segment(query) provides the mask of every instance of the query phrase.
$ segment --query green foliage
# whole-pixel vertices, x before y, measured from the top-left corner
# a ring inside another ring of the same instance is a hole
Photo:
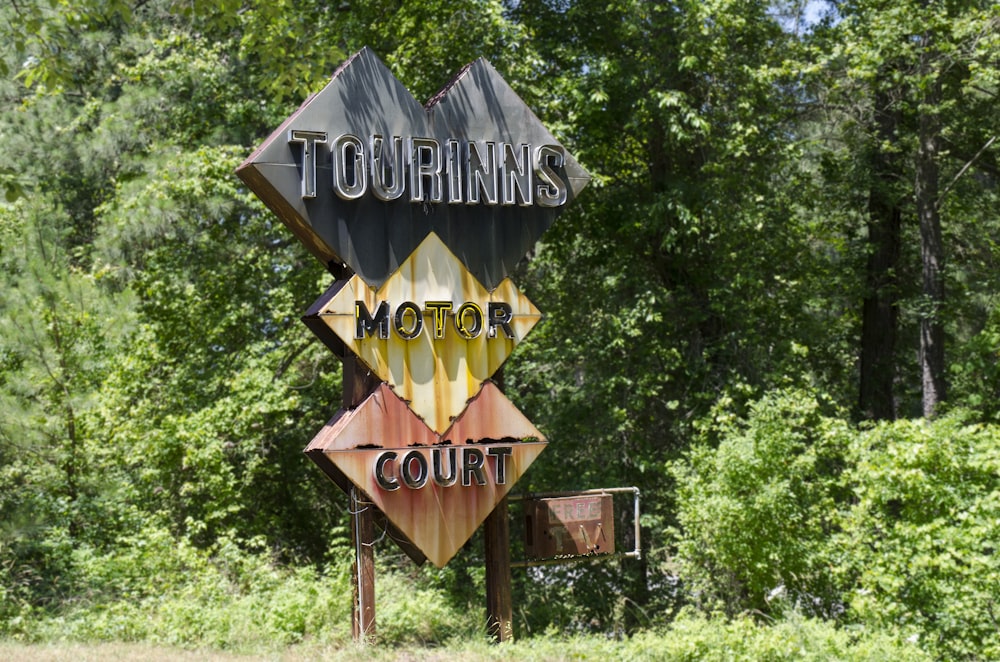
[[[942,323],[948,349],[961,348],[981,330],[992,309],[995,268],[982,268],[995,260],[997,169],[994,132],[997,121],[997,62],[990,52],[996,53],[999,12],[995,2],[926,3],[901,0],[889,2],[860,0],[836,4],[836,13],[808,35],[798,68],[812,99],[806,134],[816,155],[809,161],[821,181],[807,213],[818,215],[843,238],[843,268],[857,271],[854,277],[843,281],[842,296],[869,299],[878,294],[885,310],[894,311],[869,338],[898,337],[894,348],[879,346],[881,369],[893,393],[892,417],[921,413],[921,373],[917,360],[922,319]],[[926,186],[916,189],[921,121],[937,123],[938,129],[923,136],[939,144],[933,160],[938,173],[932,194]],[[925,262],[930,254],[917,216],[921,203],[939,213],[944,249],[934,270]],[[923,291],[922,279],[941,268],[946,298]]]
[[[995,659],[1000,653],[1000,637],[997,626],[997,601],[1000,594],[1000,565],[995,546],[1000,537],[1000,430],[995,426],[969,424],[961,411],[935,422],[905,421],[882,425],[858,435],[850,448],[847,478],[857,498],[833,544],[842,550],[838,572],[857,579],[846,596],[853,617],[875,628],[891,628],[913,633],[923,647],[942,659]]]
[[[838,511],[845,501],[841,474],[851,431],[842,420],[824,415],[814,395],[797,391],[781,391],[753,403],[744,421],[719,415],[683,461],[673,464],[673,474],[677,482],[677,517],[680,528],[677,549],[678,571],[697,603],[710,610],[721,608],[731,615],[745,611],[780,612],[785,605],[793,604],[802,611],[835,617],[838,595],[832,591],[827,547],[830,535],[838,528]]]
[[[475,637],[484,631],[481,613],[476,605],[455,605],[442,590],[426,587],[401,573],[390,571],[379,573],[376,583],[376,604],[378,641],[389,645],[410,644],[430,645],[454,638],[466,639]]]
[[[1000,308],[993,306],[983,328],[969,339],[959,351],[951,371],[954,401],[962,403],[962,406],[976,412],[981,419],[994,423],[1000,423],[1000,356]]]
[[[0,632],[6,637],[25,640],[67,639],[85,641],[146,641],[174,645],[248,651],[273,650],[311,638],[328,642],[344,642],[350,622],[349,577],[346,566],[334,566],[326,573],[307,567],[292,569],[273,564],[251,540],[249,554],[232,540],[222,539],[210,550],[200,550],[160,529],[148,529],[118,541],[118,547],[109,553],[86,547],[70,550],[66,571],[71,577],[69,590],[74,599],[64,601],[60,609],[47,613],[27,610],[0,623]]]
[[[993,659],[998,653],[995,605],[1000,589],[1000,565],[994,552],[1000,518],[1000,430],[993,425],[969,424],[967,413],[957,412],[934,422],[900,421],[856,431],[841,420],[823,415],[811,395],[798,393],[774,393],[753,404],[745,420],[716,422],[707,432],[720,438],[717,447],[704,442],[673,468],[678,484],[677,569],[695,603],[707,610],[782,614],[789,606],[878,632],[897,632],[919,643],[921,648],[940,659]]]
[[[693,662],[743,660],[749,661],[808,660],[924,660],[931,659],[915,647],[883,633],[858,633],[837,629],[826,621],[804,618],[792,612],[783,622],[763,626],[748,618],[738,618],[727,622],[691,615],[682,616],[662,637],[650,632],[636,637],[626,649],[627,657],[621,659],[688,661]]]
[[[548,662],[554,660],[611,659],[627,661],[660,661],[669,662],[803,660],[879,661],[888,659],[911,662],[933,659],[912,644],[882,633],[840,630],[827,622],[793,616],[786,621],[772,625],[760,625],[746,618],[725,622],[685,613],[670,627],[649,630],[630,638],[616,638],[599,635],[557,635],[549,632],[544,636],[522,638],[501,646],[489,645],[484,637],[455,632],[445,645],[420,645],[380,634],[375,646],[353,646],[325,633],[283,649],[264,639],[253,628],[243,631],[244,639],[228,649],[258,656],[279,653],[282,660],[342,659],[347,660],[460,659],[472,661],[509,660]],[[159,647],[75,645],[63,641],[60,645],[33,648],[0,640],[0,654],[9,653],[13,659],[32,659],[41,651],[64,651],[58,657],[104,657],[116,655],[123,659],[175,659],[180,653]],[[190,647],[197,646],[199,659],[232,659],[228,656],[214,655],[209,640],[188,642]]]
[[[270,559],[263,541],[221,539],[205,551],[161,529],[146,529],[118,540],[110,551],[88,546],[63,548],[66,598],[52,611],[35,610],[6,601],[0,622],[0,636],[22,640],[143,641],[187,647],[204,647],[247,652],[274,651],[308,640],[311,644],[342,645],[349,639],[350,613],[350,554],[344,553],[324,572],[307,565],[289,568]],[[379,573],[377,589],[379,640],[387,645],[424,644],[472,634],[479,626],[479,618],[450,604],[446,595],[387,567]]]
[[[368,45],[381,57],[418,101],[424,102],[446,85],[457,71],[480,56],[489,59],[516,89],[530,79],[533,66],[538,63],[533,46],[524,26],[508,17],[507,4],[498,0],[457,0],[401,3],[394,0],[375,0],[351,6],[342,13],[342,42],[349,53]]]
[[[114,498],[116,476],[102,471],[107,465],[109,450],[95,441],[96,391],[114,353],[118,351],[130,321],[127,296],[116,300],[106,296],[93,276],[78,266],[59,239],[67,235],[65,214],[41,201],[24,199],[11,210],[0,210],[0,220],[16,239],[4,244],[1,273],[5,286],[0,294],[0,418],[0,572],[7,604],[15,615],[26,606],[54,604],[67,598],[65,571],[69,563],[69,552],[75,543],[104,538],[106,529],[91,525],[97,518],[114,527],[128,525],[136,514],[126,501]]]
[[[249,82],[262,96],[295,104],[317,90],[349,54],[343,47],[341,25],[344,9],[337,4],[315,0],[296,2],[289,0],[256,0],[248,3],[228,3],[239,5],[230,8],[220,7],[214,21],[224,26],[233,22],[237,28],[239,61],[250,67]]]
[[[518,487],[533,491],[636,485],[643,493],[644,559],[535,570],[517,575],[518,623],[533,633],[598,631],[617,635],[658,626],[633,638],[524,643],[525,659],[560,657],[565,644],[626,659],[872,659],[919,656],[903,635],[939,658],[1000,656],[992,619],[998,588],[992,541],[997,539],[996,430],[998,408],[997,207],[997,4],[844,1],[825,23],[793,32],[780,18],[795,7],[752,0],[658,3],[594,0],[300,2],[251,0],[20,0],[0,6],[0,136],[6,148],[0,179],[0,631],[14,637],[142,640],[253,651],[312,641],[337,646],[346,639],[346,502],[302,455],[301,448],[340,405],[340,366],[297,321],[330,278],[233,174],[234,167],[355,49],[371,46],[418,99],[426,99],[473,58],[487,57],[594,176],[593,184],[552,228],[517,282],[548,317],[504,368],[508,393],[553,443]],[[941,117],[941,209],[949,252],[946,270],[953,415],[929,426],[908,422],[858,430],[839,412],[857,401],[858,303],[868,292],[868,206],[872,195],[894,200],[901,213],[901,259],[893,273],[901,336],[892,370],[905,412],[921,388],[910,358],[926,302],[916,294],[919,259],[911,182],[919,116]],[[474,550],[445,570],[395,571],[395,562],[379,568],[379,628],[386,645],[477,638],[483,581]],[[731,620],[677,614],[683,602],[725,612]],[[873,119],[885,111],[897,119],[883,136]],[[745,620],[745,613],[767,614],[771,627]],[[926,92],[939,84],[942,96],[931,105]],[[834,618],[843,629],[798,614]],[[894,166],[879,177],[878,157]]]

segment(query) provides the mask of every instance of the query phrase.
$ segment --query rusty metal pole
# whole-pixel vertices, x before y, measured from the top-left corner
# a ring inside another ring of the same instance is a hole
[[[375,533],[374,518],[374,507],[365,493],[352,486],[350,492],[351,531],[355,554],[352,576],[353,601],[352,610],[352,633],[354,641],[364,643],[373,643],[376,634],[374,546]],[[368,393],[370,378],[355,356],[349,355],[343,359],[342,373],[343,377],[343,390],[342,403],[345,408],[356,408]]]
[[[511,572],[509,527],[508,516],[508,502],[505,496],[484,522],[484,537],[486,572],[487,632],[495,644],[513,641]]]

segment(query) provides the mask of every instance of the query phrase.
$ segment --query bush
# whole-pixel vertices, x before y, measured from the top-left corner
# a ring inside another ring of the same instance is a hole
[[[720,609],[726,614],[756,613],[777,616],[790,609],[835,618],[841,625],[901,634],[939,659],[1000,659],[1000,557],[995,553],[1000,536],[1000,425],[968,424],[973,415],[958,411],[936,421],[898,421],[858,430],[841,420],[822,415],[815,398],[804,392],[777,392],[753,404],[745,420],[718,419],[685,459],[671,467],[677,482],[679,532],[675,532],[678,568],[691,602],[708,612]]]
[[[485,637],[485,606],[480,605],[473,611],[461,611],[452,605],[444,592],[424,586],[415,580],[397,572],[381,572],[376,579],[376,602],[377,636],[379,642],[388,645],[441,643],[455,637]]]
[[[0,618],[0,636],[32,641],[61,640],[96,641],[145,641],[192,647],[206,646],[235,650],[275,649],[310,638],[334,641],[349,638],[351,589],[346,563],[321,573],[311,566],[291,567],[275,565],[265,552],[246,540],[242,546],[229,539],[222,539],[210,550],[200,550],[162,530],[150,528],[137,535],[120,539],[115,547],[104,551],[85,546],[73,551],[67,584],[72,593],[48,609],[21,610],[16,617]]]
[[[350,639],[351,615],[351,554],[339,555],[341,560],[322,572],[310,565],[278,565],[259,543],[222,538],[210,550],[202,550],[162,530],[150,526],[139,534],[123,537],[110,550],[84,546],[66,552],[68,596],[46,609],[16,608],[5,600],[0,611],[0,637],[39,642],[56,640],[146,642],[193,648],[205,647],[243,652],[271,651],[307,641],[313,644],[341,645]],[[470,612],[452,605],[443,591],[430,587],[421,575],[413,577],[382,567],[376,580],[378,641],[390,645],[440,643],[457,636],[485,633],[482,611]]]
[[[830,615],[838,612],[837,595],[831,586],[827,560],[827,542],[837,525],[838,503],[843,497],[841,474],[850,432],[844,421],[822,415],[816,396],[798,391],[783,391],[768,396],[751,406],[747,419],[740,422],[721,417],[721,422],[708,427],[684,460],[672,464],[671,471],[677,482],[677,558],[681,577],[695,602],[707,610],[721,609],[730,616],[749,610],[771,613],[792,603],[805,612]]]
[[[847,475],[857,499],[846,519],[843,533],[833,541],[842,551],[843,565],[837,570],[855,581],[848,595],[852,619],[879,628],[899,628],[910,632],[925,648],[944,659],[1000,659],[1000,557],[996,554],[1000,538],[1000,427],[989,425],[966,425],[961,411],[935,422],[903,421],[882,425],[858,435],[850,449],[851,468]]]

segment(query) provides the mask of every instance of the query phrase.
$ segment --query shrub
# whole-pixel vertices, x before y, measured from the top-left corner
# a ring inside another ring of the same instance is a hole
[[[242,546],[224,537],[211,550],[200,550],[160,529],[148,528],[138,535],[123,537],[112,549],[100,550],[83,545],[72,553],[70,595],[48,609],[23,610],[15,617],[0,619],[0,635],[32,641],[59,640],[98,641],[145,641],[192,647],[206,646],[234,650],[271,650],[307,639],[337,641],[350,636],[350,582],[345,563],[322,572],[311,566],[279,566],[251,542],[244,541]]]
[[[751,612],[778,616],[789,609],[836,618],[841,625],[888,633],[898,632],[939,659],[1000,659],[1000,556],[1000,425],[967,423],[975,414],[956,411],[936,421],[897,421],[857,430],[838,419],[822,415],[814,397],[802,392],[777,392],[752,405],[745,420],[724,419],[706,429],[704,437],[672,471],[677,480],[679,531],[675,533],[679,574],[693,602],[707,611],[721,609],[729,616]]]
[[[857,500],[834,543],[844,551],[840,573],[856,579],[847,597],[851,608],[850,617],[873,627],[907,629],[924,647],[945,659],[1000,659],[1000,557],[996,554],[1000,538],[1000,427],[989,425],[967,425],[961,411],[937,421],[902,421],[882,425],[858,435],[850,449],[851,468],[847,474]]]
[[[675,662],[728,662],[735,661],[758,662],[793,660],[883,661],[906,662],[930,659],[917,648],[888,633],[844,630],[827,621],[804,617],[790,611],[783,620],[771,624],[763,625],[747,617],[726,620],[690,614],[681,617],[663,634],[648,633],[635,637],[627,649],[627,660],[661,660]]]
[[[838,500],[843,496],[840,476],[850,432],[845,422],[822,415],[816,396],[798,391],[783,391],[768,396],[751,406],[747,419],[739,422],[728,419],[709,427],[683,460],[672,464],[671,471],[677,482],[677,558],[681,576],[695,602],[707,610],[722,608],[729,616],[748,610],[775,612],[775,607],[792,603],[808,613],[835,613],[838,608],[827,565],[827,542],[837,523]],[[717,448],[710,442],[718,437]]]
[[[428,587],[401,573],[382,571],[376,579],[376,601],[377,635],[379,643],[387,645],[414,644],[439,644],[455,637],[485,637],[485,608],[481,605],[473,611],[461,611],[451,604],[447,596],[442,591]]]

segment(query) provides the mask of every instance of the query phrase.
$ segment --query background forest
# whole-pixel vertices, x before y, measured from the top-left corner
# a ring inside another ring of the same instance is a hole
[[[248,650],[350,640],[348,501],[301,452],[340,405],[341,365],[298,320],[332,278],[233,174],[237,165],[353,52],[367,44],[418,99],[427,99],[467,62],[485,56],[595,178],[523,265],[518,284],[547,317],[505,365],[506,392],[552,442],[515,491],[637,486],[643,491],[643,561],[613,560],[514,572],[515,627],[520,638],[599,634],[602,647],[621,640],[637,658],[706,659],[726,646],[841,659],[1000,659],[1000,142],[1000,4],[971,0],[847,0],[840,2],[569,0],[364,0],[9,0],[0,9],[0,443],[0,638],[34,641],[52,639],[142,641]],[[478,534],[445,569],[417,568],[387,539],[377,547],[380,640],[431,643],[484,636],[482,544]]]

